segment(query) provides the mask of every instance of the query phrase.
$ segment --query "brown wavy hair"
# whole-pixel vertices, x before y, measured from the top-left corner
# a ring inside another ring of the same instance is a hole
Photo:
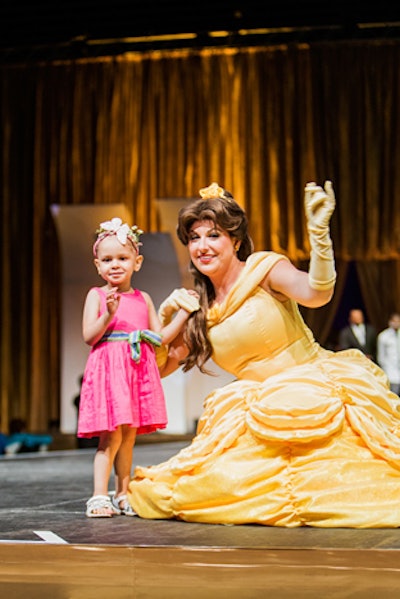
[[[183,245],[188,246],[191,228],[195,222],[205,220],[212,221],[214,225],[228,233],[232,239],[240,241],[240,246],[237,252],[238,260],[245,261],[254,250],[253,242],[248,232],[248,220],[246,214],[229,192],[224,189],[220,197],[209,199],[200,198],[193,201],[179,211],[178,217],[177,234]],[[190,260],[189,271],[193,276],[195,289],[199,294],[201,309],[193,313],[188,320],[184,336],[185,342],[189,350],[189,354],[181,363],[185,372],[196,366],[204,373],[208,372],[204,366],[205,362],[212,357],[213,349],[208,334],[206,315],[209,307],[215,299],[215,290],[209,278],[201,273]]]

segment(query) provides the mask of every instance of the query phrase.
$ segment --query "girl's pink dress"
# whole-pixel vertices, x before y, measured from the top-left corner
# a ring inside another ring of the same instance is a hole
[[[140,341],[141,358],[138,363],[133,360],[129,341],[102,341],[92,347],[87,362],[82,383],[77,436],[89,438],[98,435],[104,431],[113,431],[123,424],[136,428],[138,434],[149,433],[166,427],[167,419],[164,395],[156,359],[154,346],[150,342]],[[145,299],[139,289],[133,292],[122,293],[119,306],[114,318],[110,323],[107,332],[120,331],[128,333],[149,328],[148,309]],[[106,310],[105,292],[96,286],[101,302],[100,314]]]

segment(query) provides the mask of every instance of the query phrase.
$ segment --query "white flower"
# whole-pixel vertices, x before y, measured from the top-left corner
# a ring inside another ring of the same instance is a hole
[[[130,227],[125,223],[124,225],[119,217],[113,217],[111,221],[106,221],[100,224],[100,230],[102,231],[116,234],[118,240],[122,245],[126,245],[127,238],[131,231]]]
[[[138,252],[139,252],[139,247],[143,244],[138,240],[143,233],[143,230],[139,229],[135,224],[132,228],[126,223],[122,223],[122,221],[119,217],[115,217],[110,220],[100,223],[99,228],[96,232],[98,237],[94,245],[93,251],[96,254],[98,244],[100,240],[109,235],[116,235],[117,239],[122,245],[126,245],[128,237]]]

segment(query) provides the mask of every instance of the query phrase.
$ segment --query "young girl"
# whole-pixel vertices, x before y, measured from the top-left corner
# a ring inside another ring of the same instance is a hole
[[[143,257],[139,252],[141,230],[122,223],[121,219],[115,218],[101,224],[93,249],[95,266],[106,283],[103,287],[93,287],[87,294],[83,315],[83,338],[92,348],[87,361],[82,384],[78,426],[78,438],[100,437],[94,461],[94,484],[93,495],[87,502],[86,516],[91,517],[110,517],[114,514],[134,515],[126,495],[131,473],[133,450],[136,434],[149,433],[166,426],[167,421],[164,397],[154,346],[167,345],[177,336],[192,311],[198,310],[199,305],[196,297],[183,289],[174,291],[185,301],[179,302],[177,315],[162,329],[153,302],[149,295],[131,287],[131,276],[141,268]],[[108,494],[108,485],[113,465],[116,477],[116,492],[111,498]]]

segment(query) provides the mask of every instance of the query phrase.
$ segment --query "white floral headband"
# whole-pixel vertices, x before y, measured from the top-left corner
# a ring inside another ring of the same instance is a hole
[[[122,245],[126,245],[127,239],[131,242],[138,254],[139,252],[139,248],[142,244],[139,240],[140,235],[144,232],[135,225],[131,227],[127,224],[122,222],[122,220],[118,217],[113,217],[110,221],[106,221],[100,224],[99,228],[96,232],[98,236],[93,246],[93,254],[97,256],[97,248],[99,244],[104,238],[115,234],[117,238]]]

